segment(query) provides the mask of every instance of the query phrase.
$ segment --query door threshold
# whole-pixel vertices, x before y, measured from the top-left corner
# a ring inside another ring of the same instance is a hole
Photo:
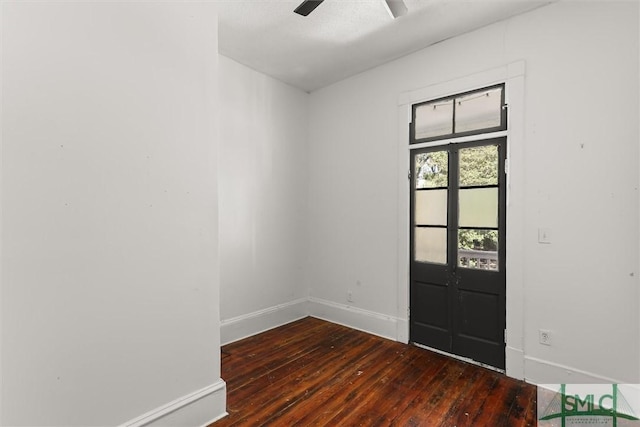
[[[473,360],[473,359],[457,355],[441,350],[437,349],[421,344],[414,342],[409,343],[419,348],[431,351],[448,357],[468,363],[488,369],[506,375],[506,370],[502,369],[480,362]]]

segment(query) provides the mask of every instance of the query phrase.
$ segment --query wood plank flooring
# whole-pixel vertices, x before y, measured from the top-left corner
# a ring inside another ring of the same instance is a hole
[[[215,423],[210,427],[239,426],[456,426],[491,427],[536,425],[536,387],[489,370],[449,358],[433,352],[388,340],[308,316],[304,319],[222,347],[222,377],[227,383],[227,409],[229,416]]]

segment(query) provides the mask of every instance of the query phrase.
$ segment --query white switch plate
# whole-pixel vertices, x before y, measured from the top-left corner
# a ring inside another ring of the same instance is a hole
[[[539,228],[538,231],[538,242],[544,244],[550,244],[551,242],[551,229],[549,228]]]

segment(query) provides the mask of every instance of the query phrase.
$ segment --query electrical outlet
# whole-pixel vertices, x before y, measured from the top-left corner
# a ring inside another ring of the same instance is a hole
[[[551,346],[551,332],[548,330],[543,329],[539,329],[539,343],[543,345]]]

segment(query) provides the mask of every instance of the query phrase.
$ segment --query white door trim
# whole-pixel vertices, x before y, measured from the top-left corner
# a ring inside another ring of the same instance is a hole
[[[408,181],[410,151],[409,142],[409,125],[411,118],[411,108],[412,104],[505,82],[505,99],[508,106],[507,147],[507,159],[509,170],[507,177],[507,215],[506,304],[506,374],[513,378],[524,379],[524,249],[524,107],[525,85],[525,61],[518,61],[507,65],[453,80],[402,93],[398,97],[397,119],[398,123],[397,139],[398,157],[398,261],[397,299],[398,319],[396,340],[407,343],[409,339],[409,284],[410,280],[409,219],[409,208],[410,192]]]

